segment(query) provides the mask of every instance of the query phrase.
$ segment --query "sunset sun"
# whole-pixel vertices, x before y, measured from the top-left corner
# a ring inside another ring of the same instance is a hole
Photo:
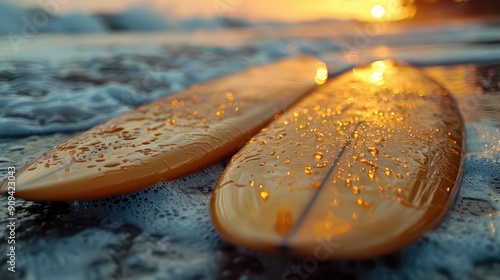
[[[373,17],[379,19],[377,18],[382,18],[385,14],[386,12],[384,8],[380,5],[375,5],[371,8],[370,13]]]

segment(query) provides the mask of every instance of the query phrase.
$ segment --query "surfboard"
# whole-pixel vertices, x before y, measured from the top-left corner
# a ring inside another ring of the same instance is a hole
[[[91,199],[123,194],[143,189],[161,181],[174,180],[200,170],[231,156],[252,136],[271,120],[278,117],[281,112],[310,90],[325,82],[328,73],[325,64],[312,57],[302,56],[283,60],[266,65],[254,67],[242,72],[213,80],[201,85],[195,85],[190,88],[148,104],[141,106],[130,112],[110,120],[55,147],[20,169],[16,175],[16,197],[37,201],[62,201]],[[8,189],[7,180],[0,186],[4,194]]]
[[[257,250],[313,258],[317,260],[358,260],[385,255],[396,251],[413,242],[441,221],[454,201],[463,169],[463,121],[456,104],[448,92],[414,68],[389,60],[375,62],[365,67],[356,68],[334,79],[315,91],[291,108],[250,140],[231,160],[218,182],[211,201],[211,214],[215,227],[224,239],[235,245]]]

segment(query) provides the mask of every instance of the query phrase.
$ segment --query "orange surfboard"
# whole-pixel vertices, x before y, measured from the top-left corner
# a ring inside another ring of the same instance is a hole
[[[335,259],[366,259],[394,252],[413,242],[442,219],[454,201],[462,173],[463,159],[463,122],[455,102],[445,90],[413,68],[388,61],[379,61],[363,68],[357,68],[336,78],[308,96],[255,136],[234,156],[219,180],[211,200],[211,214],[216,228],[226,240],[236,245],[263,251],[314,257],[318,260]]]
[[[158,182],[176,179],[200,170],[230,156],[250,138],[272,119],[306,93],[320,84],[324,83],[327,77],[327,70],[325,64],[312,57],[303,56],[284,60],[271,64],[252,68],[243,72],[213,80],[202,85],[198,85],[143,106],[109,121],[77,136],[62,144],[55,147],[21,169],[16,176],[16,197],[37,201],[62,201],[91,199],[133,192],[150,186]],[[2,192],[8,191],[7,180],[1,186]]]

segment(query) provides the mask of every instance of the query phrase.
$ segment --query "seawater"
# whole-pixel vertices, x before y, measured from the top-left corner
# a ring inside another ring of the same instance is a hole
[[[39,34],[19,44],[10,37],[0,37],[0,110],[0,137],[75,131],[86,129],[141,104],[209,79],[238,71],[253,65],[266,63],[281,58],[305,53],[317,56],[327,62],[330,72],[337,73],[354,66],[385,58],[393,58],[417,65],[444,65],[500,61],[500,49],[496,43],[500,41],[500,27],[493,24],[482,24],[478,22],[455,22],[440,24],[406,24],[392,25],[388,23],[332,23],[266,27],[150,33],[128,33],[81,35],[63,35]]]

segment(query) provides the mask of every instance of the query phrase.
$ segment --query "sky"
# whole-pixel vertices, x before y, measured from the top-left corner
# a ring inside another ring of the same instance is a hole
[[[379,5],[387,12],[383,16],[393,19],[401,18],[401,12],[398,6],[399,0],[141,0],[18,0],[13,2],[26,6],[45,5],[51,5],[61,13],[67,13],[77,11],[93,13],[94,12],[107,12],[112,13],[121,11],[132,6],[147,6],[171,19],[180,19],[194,17],[211,17],[222,16],[240,18],[252,20],[297,21],[303,21],[329,18],[334,19],[373,19],[372,10],[374,6]]]

